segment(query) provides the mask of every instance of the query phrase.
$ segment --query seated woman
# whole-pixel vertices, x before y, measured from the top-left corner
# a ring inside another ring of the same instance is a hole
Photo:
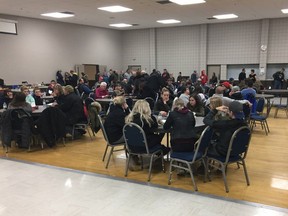
[[[131,112],[130,113],[126,118],[126,123],[128,123],[132,122],[138,124],[144,131],[146,136],[148,147],[151,148],[157,145],[162,145],[163,154],[167,154],[170,150],[171,149],[167,147],[161,144],[161,143],[163,136],[154,133],[154,132],[156,128],[157,130],[158,126],[156,119],[152,114],[151,116],[151,110],[149,104],[146,100],[138,100],[135,104]]]
[[[172,107],[172,103],[173,103],[170,99],[170,93],[168,89],[167,88],[163,88],[161,93],[161,97],[156,103],[155,108],[156,114],[158,114],[164,117],[166,117],[171,109]]]
[[[64,101],[65,96],[64,93],[63,87],[59,84],[56,84],[53,89],[53,94],[52,94],[55,100],[55,106],[56,104],[58,105],[62,105]]]
[[[113,106],[110,107],[110,111],[104,123],[105,130],[107,134],[108,138],[111,143],[123,143],[125,142],[122,131],[125,124],[125,118],[129,113],[130,112],[128,106],[124,97],[122,96],[118,96],[113,99]]]
[[[187,107],[190,111],[194,112],[196,116],[204,116],[205,114],[204,106],[203,105],[198,96],[194,94],[189,97],[189,104],[188,102]]]
[[[195,119],[193,114],[189,109],[184,106],[184,103],[182,99],[177,99],[175,102],[173,111],[169,113],[169,115],[164,125],[164,129],[167,130],[171,129],[171,138],[170,142],[171,142],[172,151],[177,152],[192,152],[194,149],[194,145],[198,138],[194,130],[195,126]]]
[[[220,97],[211,97],[210,100],[209,109],[210,107],[210,112],[213,111],[215,112],[214,119],[215,120],[225,120],[230,119],[230,117],[227,113],[222,111],[223,110],[218,110],[215,108],[222,106],[223,104],[222,98]]]
[[[30,104],[26,102],[26,95],[22,92],[17,92],[14,97],[13,100],[9,103],[8,108],[9,109],[19,109],[19,108],[23,109],[27,112],[32,113],[32,108]]]

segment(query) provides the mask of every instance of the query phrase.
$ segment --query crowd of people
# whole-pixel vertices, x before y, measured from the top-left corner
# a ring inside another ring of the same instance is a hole
[[[94,100],[114,97],[113,101],[109,108],[104,125],[111,143],[119,143],[124,142],[122,129],[125,124],[131,122],[138,124],[145,132],[149,147],[161,145],[165,155],[171,150],[162,144],[163,135],[154,131],[158,127],[157,116],[165,118],[164,129],[171,132],[171,145],[172,151],[193,151],[195,143],[199,137],[199,130],[195,130],[195,119],[199,116],[204,117],[204,124],[213,128],[215,136],[209,150],[212,154],[225,155],[227,151],[229,140],[235,130],[243,125],[247,125],[243,111],[243,105],[253,106],[249,97],[255,95],[257,90],[253,87],[257,80],[255,71],[251,69],[251,73],[247,79],[244,68],[239,75],[239,83],[229,80],[220,82],[214,72],[210,80],[203,69],[199,75],[195,70],[187,80],[180,71],[176,80],[165,68],[162,73],[154,69],[150,75],[144,71],[136,71],[128,70],[124,73],[110,70],[108,75],[98,74],[95,86],[89,86],[89,77],[83,73],[80,78],[73,70],[63,76],[60,70],[56,75],[56,81],[51,80],[47,90],[44,94],[53,96],[53,106],[58,108],[64,113],[66,133],[71,133],[73,125],[86,119],[85,112],[86,107],[84,101],[86,97]],[[22,86],[21,91],[14,95],[10,89],[5,90],[3,97],[8,109],[22,108],[31,114],[33,108],[43,104],[43,94],[38,87],[34,88],[31,95],[27,86]],[[126,99],[127,95],[136,97],[137,102],[133,105],[128,106]],[[84,134],[86,131],[78,131],[79,135]],[[149,104],[147,98],[151,98]]]

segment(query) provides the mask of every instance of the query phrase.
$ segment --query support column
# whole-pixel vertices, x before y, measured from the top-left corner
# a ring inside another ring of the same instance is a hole
[[[150,30],[149,45],[149,68],[147,72],[150,73],[151,73],[153,69],[156,69],[156,65],[157,61],[156,56],[156,32],[155,28],[151,28]]]
[[[259,66],[259,74],[258,79],[263,80],[267,79],[266,78],[267,64],[267,52],[269,51],[268,48],[269,30],[269,19],[263,19],[261,25],[262,23],[261,34],[261,43],[259,49],[260,53]]]
[[[199,65],[198,71],[205,70],[206,72],[207,66],[207,28],[208,28],[207,24],[203,24],[201,25],[200,26],[200,42]]]

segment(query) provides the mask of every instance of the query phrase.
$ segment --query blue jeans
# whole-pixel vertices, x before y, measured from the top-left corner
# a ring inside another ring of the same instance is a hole
[[[274,89],[282,89],[282,82],[278,80],[274,80]]]

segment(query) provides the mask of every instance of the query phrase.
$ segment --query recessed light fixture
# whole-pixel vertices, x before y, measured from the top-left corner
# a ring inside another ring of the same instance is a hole
[[[171,2],[181,5],[185,5],[196,4],[204,3],[207,1],[203,0],[168,0]]]
[[[127,27],[131,27],[132,25],[131,24],[119,23],[117,24],[109,24],[109,26],[113,27],[122,28]]]
[[[181,23],[181,21],[173,19],[169,19],[165,20],[159,20],[157,21],[158,23],[167,24]]]
[[[44,16],[56,18],[67,18],[75,16],[76,15],[72,12],[54,12],[50,13],[45,13],[40,15],[43,16]]]
[[[288,9],[282,9],[281,11],[283,12],[281,13],[288,14]]]
[[[238,18],[238,16],[234,14],[224,14],[222,15],[217,15],[213,16],[213,18],[220,19],[229,19]]]
[[[101,7],[97,9],[102,10],[115,13],[116,12],[122,12],[131,11],[134,9],[127,8],[122,6],[116,5],[117,6],[113,6]]]

